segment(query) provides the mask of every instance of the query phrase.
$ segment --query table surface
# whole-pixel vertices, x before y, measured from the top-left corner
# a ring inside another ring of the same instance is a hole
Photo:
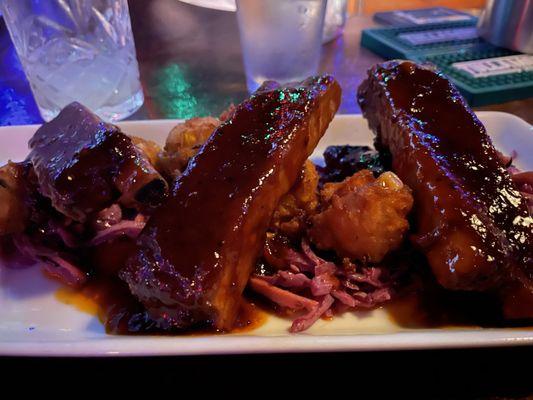
[[[140,1],[130,1],[130,10],[145,101],[144,106],[128,119],[189,118],[194,116],[217,115],[232,103],[240,103],[248,94],[246,85],[237,24],[235,13],[208,9],[185,4],[175,0],[162,0]],[[343,87],[343,97],[339,113],[361,113],[355,98],[356,89],[372,64],[382,61],[381,57],[360,46],[361,30],[377,25],[370,16],[352,16],[347,22],[344,35],[323,46],[320,71],[333,74]],[[0,125],[10,125],[42,122],[28,85],[4,24],[0,20]],[[477,109],[510,112],[533,124],[533,98],[516,101],[483,107]]]

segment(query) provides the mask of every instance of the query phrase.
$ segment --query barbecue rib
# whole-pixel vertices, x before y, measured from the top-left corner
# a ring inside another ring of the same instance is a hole
[[[371,129],[376,133],[376,147],[392,155],[392,168],[403,181],[413,189],[415,200],[415,242],[424,252],[439,283],[446,288],[455,290],[500,291],[507,317],[533,318],[533,220],[529,214],[526,203],[514,186],[482,124],[468,107],[456,88],[444,77],[430,67],[417,65],[408,61],[390,61],[373,67],[358,90],[358,101]]]
[[[85,221],[87,214],[101,210],[117,200],[129,207],[139,204],[145,206],[159,204],[167,190],[167,184],[142,153],[134,145],[131,139],[120,131],[118,127],[104,122],[82,105],[75,102],[65,107],[56,118],[39,128],[29,142],[31,151],[28,158],[33,165],[39,184],[41,193],[51,199],[53,206],[59,211],[77,221]]]
[[[139,239],[137,252],[120,275],[128,284],[133,294],[138,297],[161,329],[184,328],[196,325],[206,324],[220,330],[231,329],[240,305],[241,295],[262,247],[266,230],[272,214],[281,197],[289,190],[298,177],[304,163],[325,131],[340,103],[340,87],[332,77],[313,77],[301,83],[284,87],[270,82],[237,107],[230,119],[217,128],[195,157],[190,161],[186,170],[175,182],[171,195],[161,207],[155,211]]]

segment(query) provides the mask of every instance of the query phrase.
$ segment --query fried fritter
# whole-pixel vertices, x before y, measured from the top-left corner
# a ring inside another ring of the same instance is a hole
[[[269,230],[281,233],[289,237],[295,238],[305,231],[306,227],[306,222],[311,215],[315,214],[318,204],[318,191],[317,189],[319,177],[314,164],[308,159],[303,168],[299,179],[288,194],[282,197],[272,217]]]
[[[23,172],[23,165],[10,162],[0,168],[0,236],[23,231],[25,227],[29,212],[25,201],[26,191],[26,185],[22,176]]]
[[[135,136],[130,136],[131,140],[138,149],[145,154],[149,161],[152,165],[156,165],[158,159],[158,155],[161,151],[161,147],[153,141]]]
[[[339,183],[330,183],[326,184],[320,194],[321,200],[321,212],[311,218],[311,227],[308,232],[311,241],[316,244],[318,248],[335,250],[340,256],[352,258],[370,262],[380,262],[388,252],[397,248],[401,243],[409,225],[406,217],[413,205],[413,198],[410,190],[393,172],[385,172],[376,179],[370,170],[363,170]]]
[[[174,177],[180,174],[186,168],[189,161],[198,151],[215,129],[220,125],[221,121],[212,117],[201,117],[188,120],[175,126],[170,132],[166,140],[164,151],[160,152],[156,166],[161,171],[168,177]]]

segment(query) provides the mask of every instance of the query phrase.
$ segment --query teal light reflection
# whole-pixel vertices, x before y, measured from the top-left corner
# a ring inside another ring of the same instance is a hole
[[[155,94],[154,99],[162,114],[167,118],[171,118],[188,119],[205,113],[206,110],[199,110],[199,100],[194,96],[190,82],[188,81],[187,72],[183,67],[177,64],[170,64],[157,71],[154,77],[155,81]]]

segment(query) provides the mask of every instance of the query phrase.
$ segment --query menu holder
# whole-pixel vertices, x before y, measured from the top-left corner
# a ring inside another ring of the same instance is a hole
[[[367,29],[363,30],[361,45],[366,48],[387,59],[401,58],[422,62],[429,62],[434,64],[451,79],[462,93],[471,106],[479,106],[526,98],[533,95],[533,56],[520,54],[514,51],[495,46],[485,41],[477,35],[475,20],[421,25]]]
[[[467,13],[445,7],[431,7],[431,8],[404,10],[398,10],[374,13],[374,19],[377,23],[393,26],[412,26],[464,21],[476,21],[477,18]]]

